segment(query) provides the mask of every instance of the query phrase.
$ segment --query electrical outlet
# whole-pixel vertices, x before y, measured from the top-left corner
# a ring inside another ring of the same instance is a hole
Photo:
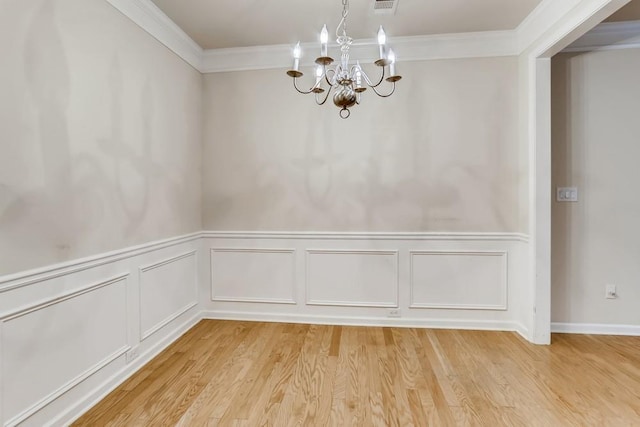
[[[389,309],[387,315],[387,317],[393,318],[397,318],[401,317],[401,313],[400,309]]]
[[[130,363],[139,357],[139,349],[138,347],[134,347],[125,354],[126,363]]]
[[[608,299],[615,299],[618,297],[617,292],[616,285],[606,285],[605,289],[606,291],[606,295],[604,296]]]

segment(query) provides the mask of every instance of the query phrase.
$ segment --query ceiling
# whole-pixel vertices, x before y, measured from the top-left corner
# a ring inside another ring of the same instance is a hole
[[[342,10],[342,0],[281,0],[277,1],[249,0],[218,1],[214,0],[152,0],[155,4],[204,49],[211,49],[282,44],[293,44],[297,41],[316,42],[321,26],[326,23],[331,34],[339,23]],[[389,37],[410,36],[515,29],[522,21],[542,0],[399,0],[396,15],[376,15],[373,11],[373,0],[351,0],[348,24],[348,32],[351,37],[358,39],[374,38],[379,25],[383,25]]]

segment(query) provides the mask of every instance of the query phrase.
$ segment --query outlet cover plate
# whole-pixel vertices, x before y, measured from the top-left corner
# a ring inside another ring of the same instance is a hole
[[[617,292],[616,285],[614,285],[608,284],[610,285],[606,285],[606,289],[605,298],[608,299],[615,299],[618,297]]]
[[[126,363],[130,363],[139,357],[139,347],[135,347],[130,350],[126,352],[125,357]]]
[[[387,313],[387,317],[392,318],[400,318],[401,316],[401,310],[399,309],[389,309]]]

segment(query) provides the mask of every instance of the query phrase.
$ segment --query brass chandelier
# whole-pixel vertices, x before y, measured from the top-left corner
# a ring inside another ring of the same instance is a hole
[[[341,52],[341,60],[334,68],[329,67],[335,60],[328,55],[328,33],[326,25],[323,26],[320,36],[321,48],[321,54],[315,61],[315,84],[308,90],[302,90],[298,87],[297,80],[304,75],[299,68],[302,52],[299,41],[293,49],[293,68],[287,71],[287,75],[293,78],[294,87],[301,94],[314,94],[316,103],[323,106],[334,90],[333,102],[340,109],[339,116],[344,119],[350,116],[349,108],[360,104],[360,94],[370,87],[379,97],[389,97],[394,93],[396,82],[402,78],[395,70],[395,55],[392,49],[386,49],[386,35],[381,25],[377,35],[379,50],[379,59],[375,61],[375,65],[381,68],[380,78],[374,83],[364,71],[358,61],[350,66],[349,51],[354,39],[347,35],[347,17],[349,13],[349,0],[342,0],[343,7],[342,18],[336,30],[337,41]],[[391,84],[390,90],[386,93],[382,93],[378,89],[384,81]]]

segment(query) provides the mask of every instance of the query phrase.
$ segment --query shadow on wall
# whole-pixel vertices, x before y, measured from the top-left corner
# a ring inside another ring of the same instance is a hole
[[[123,116],[123,104],[122,95],[124,91],[124,85],[122,79],[122,68],[118,56],[114,55],[109,76],[109,92],[111,96],[110,110],[111,120],[111,135],[98,141],[101,151],[110,159],[113,170],[115,193],[118,203],[127,218],[127,222],[123,230],[124,234],[130,234],[143,223],[149,202],[150,184],[149,177],[146,172],[147,166],[147,160],[151,155],[151,118],[153,114],[152,90],[148,79],[142,90],[142,154],[137,154],[133,148],[125,142]]]
[[[433,142],[429,129],[433,121],[432,109],[427,103],[424,96],[411,97],[411,107],[402,109],[391,108],[386,112],[387,116],[382,122],[375,118],[369,125],[380,132],[378,140],[369,145],[369,155],[367,159],[365,178],[355,193],[360,196],[361,203],[365,208],[365,223],[369,229],[376,229],[383,217],[393,218],[398,216],[402,223],[393,225],[404,231],[419,231],[454,225],[459,219],[443,213],[448,211],[460,198],[459,190],[447,182],[447,172],[437,176],[431,169],[430,158],[430,147]],[[425,92],[414,79],[410,79],[407,87],[400,86],[396,92],[406,91],[410,94],[421,94]],[[404,177],[394,183],[384,179],[384,169],[389,166],[397,168],[397,175]],[[405,129],[407,137],[403,138],[399,135],[398,128]],[[410,147],[405,153],[402,149],[404,144]],[[438,178],[431,182],[427,181],[429,176]]]
[[[70,141],[69,114],[73,106],[91,110],[103,100],[90,98],[86,93],[76,93],[82,86],[72,88],[73,77],[87,70],[71,70],[56,15],[55,1],[39,1],[30,20],[23,52],[27,113],[22,113],[25,129],[19,129],[16,137],[27,149],[12,151],[12,156],[29,156],[23,163],[33,165],[33,169],[23,171],[24,181],[39,184],[20,187],[0,182],[0,253],[5,260],[0,267],[0,275],[93,254],[158,237],[159,233],[148,220],[152,185],[166,198],[168,206],[178,205],[174,199],[184,193],[179,183],[171,179],[166,169],[152,159],[155,104],[152,77],[148,77],[141,90],[140,117],[134,119],[133,131],[126,134],[123,119],[127,113],[122,96],[124,88],[122,68],[117,55],[113,57],[107,83],[96,80],[92,82],[109,97],[111,117],[107,127],[111,133],[107,138],[90,141]],[[28,147],[34,134],[33,151]],[[32,152],[38,152],[40,157],[32,158]],[[134,140],[127,140],[129,133],[133,135]]]
[[[503,118],[499,106],[504,104],[504,88],[499,84],[488,85],[490,89],[478,89],[474,80],[459,90],[453,82],[444,88],[436,88],[420,79],[408,79],[392,98],[380,101],[370,97],[346,120],[337,118],[337,109],[331,104],[316,108],[300,107],[297,121],[292,125],[285,116],[272,114],[273,121],[267,123],[260,108],[278,108],[259,101],[245,112],[247,120],[225,134],[234,138],[232,147],[216,134],[213,152],[219,158],[224,153],[226,157],[216,178],[207,202],[211,209],[210,228],[230,230],[363,231],[515,231],[517,219],[510,207],[517,204],[516,186],[517,164],[509,165],[509,159],[515,157],[509,128],[504,130],[503,121],[509,121],[512,117]],[[241,94],[232,99],[247,99],[241,78],[229,80],[215,95],[224,99],[227,94]],[[469,90],[476,95],[471,106],[463,105],[469,97]],[[474,138],[469,138],[469,126],[478,133]],[[485,109],[472,118],[468,115],[477,109]],[[439,101],[443,95],[451,98],[446,103]],[[232,177],[233,181],[226,185],[221,181]]]
[[[37,242],[51,242],[55,249],[58,258],[65,259],[69,254],[71,245],[69,225],[74,222],[76,227],[85,225],[82,218],[71,218],[74,192],[70,191],[71,181],[71,159],[66,115],[70,100],[70,79],[67,59],[60,35],[54,19],[55,14],[54,3],[50,1],[41,1],[32,18],[24,50],[24,65],[28,97],[36,114],[41,159],[33,159],[32,164],[39,162],[42,166],[44,186],[23,194],[10,188],[13,197],[0,216],[0,225],[8,230],[2,234],[14,234],[6,242],[24,243],[28,246]]]
[[[587,77],[582,58],[589,54],[580,53],[563,53],[552,59],[552,174],[552,186],[566,186],[574,182],[574,162],[578,155],[584,156],[585,150],[580,150],[576,145],[587,140],[584,126],[574,126],[574,123],[585,123],[589,121],[584,107],[593,101],[587,98],[588,92],[581,90],[574,90],[574,85],[579,88],[587,85]],[[575,240],[572,235],[572,210],[575,206],[568,204],[562,204],[552,201],[551,208],[551,273],[552,287],[551,308],[553,321],[561,312],[566,319],[574,316],[571,295],[580,292],[580,285],[587,282],[583,268],[574,268],[573,259],[585,259],[586,255],[584,245],[574,245]],[[585,164],[586,160],[582,157],[577,164]],[[579,204],[575,207],[579,209],[584,205]]]

